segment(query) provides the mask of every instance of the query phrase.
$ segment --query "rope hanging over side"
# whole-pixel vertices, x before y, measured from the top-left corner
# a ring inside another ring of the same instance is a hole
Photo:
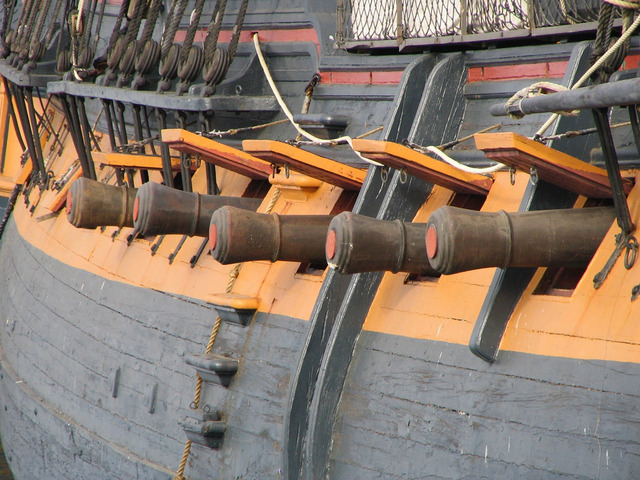
[[[275,97],[284,114],[295,129],[303,136],[318,145],[334,145],[338,143],[347,143],[358,157],[369,164],[377,166],[382,166],[382,164],[371,160],[363,156],[357,151],[353,149],[353,145],[352,138],[348,136],[344,136],[330,140],[321,139],[304,130],[299,124],[294,121],[293,115],[284,101],[277,88],[266,63],[264,56],[261,51],[260,44],[257,33],[253,33],[253,39],[254,45],[261,65],[266,78]]]

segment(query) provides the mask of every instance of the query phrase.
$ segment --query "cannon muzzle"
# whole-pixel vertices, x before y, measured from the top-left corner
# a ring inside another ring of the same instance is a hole
[[[614,209],[609,207],[536,211],[514,213],[498,212],[479,212],[448,206],[437,209],[429,218],[426,237],[426,249],[432,267],[443,274],[448,274],[489,267],[584,267],[589,263],[615,218]]]
[[[392,221],[380,220],[349,212],[343,212],[335,217],[329,227],[326,242],[326,257],[329,264],[339,272],[348,274],[378,271],[405,272],[431,276],[440,276],[430,266],[424,246],[426,223],[410,223],[397,220]]]
[[[81,177],[73,182],[68,190],[66,202],[66,209],[68,221],[76,227],[92,229],[101,226],[133,227],[133,210],[137,189],[124,186],[119,187],[105,184],[85,177]]]
[[[147,182],[139,188],[135,201],[133,214],[134,224],[137,230],[144,236],[163,234],[179,234],[191,236],[207,237],[211,217],[214,211],[226,205],[231,205],[243,209],[256,210],[261,203],[261,199],[210,195],[203,195],[196,192],[186,192],[161,185],[157,183]]]
[[[324,245],[328,227],[333,215],[294,215],[262,214],[227,206],[219,209],[214,213],[211,219],[209,238],[211,253],[219,263],[228,264],[257,260],[307,262],[314,264],[325,264]]]

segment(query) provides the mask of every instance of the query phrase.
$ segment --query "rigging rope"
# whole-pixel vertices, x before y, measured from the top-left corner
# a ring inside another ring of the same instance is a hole
[[[216,46],[222,23],[222,19],[224,11],[218,15],[217,22],[213,33],[214,39],[211,43],[211,55],[204,67],[203,76],[206,82],[206,86],[202,93],[205,96],[212,95],[215,91],[215,86],[221,82],[225,77],[230,65],[234,60],[248,7],[248,0],[243,0],[238,13],[235,24],[232,31],[232,36],[228,48],[217,48]],[[226,0],[224,0],[224,5],[226,5]]]
[[[589,68],[571,88],[571,90],[579,88],[581,86],[620,48],[622,48],[625,43],[640,25],[640,15],[634,21],[624,32],[618,40]],[[559,116],[558,114],[552,114],[536,133],[533,138],[536,139],[540,138]],[[618,0],[607,0],[607,2],[617,4]],[[632,8],[640,8],[640,3],[632,2],[636,6]]]
[[[5,58],[8,56],[11,51],[9,46],[8,39],[9,33],[7,33],[7,28],[11,26],[15,9],[18,0],[4,0],[2,24],[0,28],[0,36],[1,48],[0,57]]]
[[[180,46],[174,42],[178,27],[187,5],[188,0],[173,0],[166,22],[167,27],[163,33],[161,45],[161,57],[159,67],[159,73],[162,78],[158,83],[157,88],[157,92],[167,91],[170,87],[171,81],[175,78],[179,62],[180,50]]]
[[[140,39],[137,44],[137,51],[135,65],[135,69],[137,73],[136,78],[132,84],[132,89],[135,89],[145,83],[144,77],[157,63],[160,57],[160,45],[152,37],[163,2],[163,0],[151,0],[149,10],[143,31]]]
[[[343,142],[347,143],[358,157],[369,164],[377,166],[382,166],[382,164],[371,160],[363,156],[357,151],[353,149],[353,145],[352,138],[348,136],[344,136],[330,140],[321,139],[302,129],[299,124],[294,121],[293,115],[287,106],[279,92],[267,65],[261,50],[257,33],[253,33],[253,38],[254,46],[264,73],[274,95],[285,115],[297,131],[303,136],[318,145],[335,145],[336,143]]]
[[[196,78],[202,69],[204,61],[204,53],[201,47],[192,45],[198,28],[204,5],[204,0],[197,0],[191,16],[190,21],[185,40],[180,51],[178,65],[178,75],[181,80],[177,85],[176,92],[179,95],[183,94],[188,88],[190,83]]]
[[[368,163],[375,166],[384,166],[381,164],[371,160],[361,155],[358,151],[353,148],[353,139],[348,136],[344,136],[330,140],[321,139],[302,129],[299,124],[294,121],[293,116],[291,112],[286,105],[279,92],[271,75],[261,50],[257,32],[253,36],[254,44],[259,60],[271,89],[281,108],[295,129],[303,136],[318,145],[334,145],[338,143],[347,143],[358,157]],[[470,173],[486,174],[494,172],[505,167],[503,164],[499,163],[487,168],[479,168],[469,167],[453,159],[434,146],[424,147],[438,156],[446,162],[455,167]]]

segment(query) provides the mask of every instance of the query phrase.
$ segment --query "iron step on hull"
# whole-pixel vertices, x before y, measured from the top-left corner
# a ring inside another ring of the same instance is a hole
[[[638,88],[638,40],[615,42],[617,53],[589,81],[600,85],[577,87],[614,36],[640,27],[631,10],[615,23],[596,20],[619,12],[605,2],[582,1],[573,6],[535,0],[524,10],[519,2],[435,2],[431,13],[424,2],[296,1],[102,1],[81,2],[26,0],[0,7],[0,385],[0,426],[4,451],[15,479],[320,480],[511,478],[575,480],[635,478],[640,470],[640,364],[638,242],[633,233],[640,220]],[[556,104],[576,111],[547,122]]]

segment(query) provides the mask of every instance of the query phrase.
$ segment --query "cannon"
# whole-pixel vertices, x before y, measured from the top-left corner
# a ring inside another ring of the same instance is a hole
[[[196,192],[186,192],[161,185],[157,183],[149,182],[141,186],[135,199],[133,210],[134,227],[144,236],[163,234],[179,234],[191,236],[207,237],[211,217],[214,211],[226,205],[232,205],[241,209],[256,210],[261,203],[262,199],[209,195],[203,195]]]
[[[427,222],[426,249],[431,266],[443,275],[489,267],[584,267],[589,263],[615,218],[615,210],[611,207],[531,211],[514,213],[498,212],[478,212],[444,205],[433,213]]]
[[[380,220],[349,212],[343,212],[335,217],[329,227],[326,242],[326,258],[330,266],[339,272],[348,274],[378,271],[405,272],[428,276],[440,276],[430,265],[424,247],[426,223],[411,223],[398,220],[390,221]]]
[[[85,177],[81,177],[73,182],[69,188],[66,200],[66,210],[68,221],[76,227],[91,229],[102,226],[133,227],[133,210],[137,189],[124,186],[112,186]]]
[[[262,214],[239,209],[231,206],[226,206],[217,210],[211,218],[209,237],[211,254],[219,263],[228,264],[257,260],[307,262],[313,264],[325,264],[324,245],[328,227],[333,217],[329,215],[294,215]]]

